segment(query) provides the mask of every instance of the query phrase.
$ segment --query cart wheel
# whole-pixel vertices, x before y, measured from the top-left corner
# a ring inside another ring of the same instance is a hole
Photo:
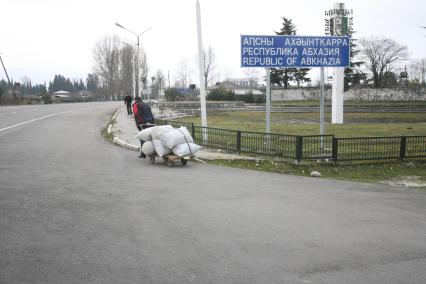
[[[150,160],[153,165],[155,162],[155,157],[150,157]]]
[[[181,158],[181,162],[182,166],[186,166],[187,164],[187,160],[185,158]]]
[[[167,163],[167,164],[169,167],[173,167],[174,163],[172,160],[168,160]]]

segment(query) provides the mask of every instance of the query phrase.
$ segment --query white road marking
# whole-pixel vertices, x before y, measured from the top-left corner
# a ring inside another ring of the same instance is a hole
[[[79,108],[81,109],[77,109],[61,112],[45,116],[30,120],[23,122],[10,126],[0,129],[0,132],[10,129],[26,124],[40,120],[56,116],[67,113],[79,110],[86,109],[88,108]],[[93,106],[91,107],[87,107],[89,108],[93,108]]]

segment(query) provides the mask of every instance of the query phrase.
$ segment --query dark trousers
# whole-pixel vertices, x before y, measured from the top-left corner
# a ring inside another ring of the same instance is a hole
[[[131,115],[132,113],[132,109],[131,104],[125,104],[127,105],[127,109],[128,115]]]

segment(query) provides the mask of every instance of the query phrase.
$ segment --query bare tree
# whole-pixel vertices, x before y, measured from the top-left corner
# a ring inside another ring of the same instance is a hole
[[[152,85],[152,91],[151,98],[154,99],[161,99],[161,92],[163,88],[165,81],[165,77],[161,70],[157,70],[157,71],[154,78],[155,78]]]
[[[372,74],[373,84],[374,88],[379,88],[383,87],[385,73],[392,72],[393,64],[401,60],[404,60],[408,58],[408,48],[405,46],[398,43],[392,39],[380,37],[372,37],[368,38],[364,38],[360,39],[360,56],[365,66]]]
[[[188,60],[186,59],[182,59],[179,63],[177,70],[175,81],[175,85],[179,87],[188,87],[188,84],[190,76],[190,68],[188,64]]]
[[[120,41],[118,37],[105,36],[105,37],[97,42],[93,51],[93,56],[95,64],[94,68],[95,72],[99,77],[103,86],[107,89],[107,95],[110,97],[117,93],[118,88],[119,72],[119,65]]]
[[[122,94],[130,94],[130,95],[134,93],[134,80],[133,76],[134,72],[134,49],[132,46],[125,44],[120,50],[120,61],[119,70],[120,78],[119,87]]]
[[[230,81],[232,78],[233,74],[231,69],[227,68],[223,71],[223,81]]]
[[[425,84],[426,66],[426,58],[420,58],[422,59],[414,60],[409,66],[409,73],[410,71],[409,77],[412,82],[415,82],[420,83],[424,85]]]
[[[148,89],[147,81],[148,83],[148,75],[149,71],[147,61],[147,56],[143,49],[141,48],[140,47],[139,54],[137,57],[135,52],[135,64],[134,68],[137,69],[139,64],[139,86],[141,86],[141,88],[145,90],[144,93],[148,92],[147,87]],[[136,58],[137,58],[138,58],[139,62],[136,62]],[[137,79],[135,76],[135,80],[137,80]],[[136,76],[136,72],[135,75]]]
[[[244,72],[245,76],[249,79],[249,86],[247,87],[253,88],[257,87],[257,83],[259,76],[259,72],[257,68],[244,68]]]
[[[24,77],[21,77],[21,81],[22,85],[27,86],[31,86],[32,83],[30,78],[26,76],[22,76]]]
[[[210,45],[208,48],[203,50],[203,60],[204,72],[203,70],[205,87],[206,89],[210,83],[211,84],[216,76],[215,74],[216,64],[216,55],[214,50]]]

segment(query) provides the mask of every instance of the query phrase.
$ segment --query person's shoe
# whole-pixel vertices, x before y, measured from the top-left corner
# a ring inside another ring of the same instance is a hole
[[[138,157],[141,158],[146,158],[146,154],[142,153],[140,153]]]

